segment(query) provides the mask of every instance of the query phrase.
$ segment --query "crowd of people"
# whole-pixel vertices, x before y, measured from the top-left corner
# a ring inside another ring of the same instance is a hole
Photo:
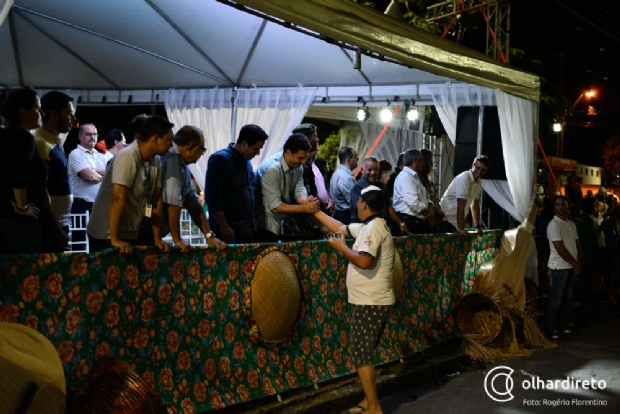
[[[431,181],[432,153],[425,149],[410,149],[401,154],[395,171],[388,161],[367,156],[360,162],[356,149],[346,145],[338,151],[339,166],[332,174],[326,160],[317,159],[319,144],[316,126],[308,123],[297,126],[283,145],[283,150],[268,158],[254,171],[250,161],[259,154],[269,136],[257,125],[242,126],[236,142],[210,155],[205,180],[204,199],[209,208],[209,219],[196,192],[188,166],[202,157],[206,151],[204,134],[199,128],[186,125],[173,134],[173,124],[163,117],[140,115],[131,122],[127,140],[121,130],[112,130],[100,141],[96,126],[91,123],[79,124],[78,145],[74,148],[61,147],[62,135],[71,130],[76,119],[71,97],[59,91],[50,92],[39,98],[34,90],[22,86],[0,90],[1,141],[7,151],[0,169],[5,178],[0,187],[0,255],[65,251],[69,233],[69,221],[72,214],[90,213],[86,234],[71,234],[75,242],[88,240],[92,253],[114,247],[123,254],[130,253],[135,245],[153,245],[167,252],[171,246],[162,239],[168,234],[183,253],[192,248],[180,235],[180,212],[185,207],[210,244],[222,251],[229,244],[309,240],[328,236],[328,243],[348,260],[347,281],[349,301],[352,307],[351,352],[366,396],[358,408],[370,413],[379,411],[372,355],[395,300],[391,279],[394,260],[393,236],[439,232],[456,232],[468,236],[466,220],[471,209],[472,225],[481,234],[479,197],[482,179],[490,165],[485,155],[476,156],[470,169],[456,176],[440,200]],[[344,241],[345,236],[357,239],[351,249]],[[359,180],[353,177],[357,168],[360,172]]]
[[[173,136],[171,123],[162,117],[138,115],[129,126],[127,140],[121,130],[111,130],[100,140],[94,123],[81,123],[78,129],[78,143],[69,147],[62,140],[76,122],[72,97],[58,91],[48,92],[40,99],[32,88],[16,87],[1,90],[2,133],[7,155],[1,167],[9,179],[3,182],[0,235],[0,253],[62,252],[67,244],[71,214],[90,214],[87,232],[72,232],[73,243],[88,239],[91,252],[113,247],[129,253],[132,245],[155,245],[166,251],[170,246],[162,240],[167,234],[185,252],[191,247],[180,237],[179,216],[184,207],[205,235],[208,243],[223,249],[227,243],[273,242],[320,239],[331,233],[315,216],[319,210],[345,224],[360,223],[357,202],[363,190],[372,184],[384,193],[386,200],[382,213],[393,236],[434,232],[458,232],[466,236],[465,223],[471,206],[473,225],[481,232],[479,203],[480,182],[490,163],[485,156],[476,157],[471,169],[457,176],[440,200],[431,181],[432,153],[425,149],[411,149],[401,154],[393,172],[390,162],[369,156],[360,161],[356,149],[345,145],[338,152],[339,165],[332,174],[325,159],[317,159],[319,144],[316,125],[300,124],[285,142],[282,151],[266,159],[255,172],[249,162],[260,153],[268,136],[258,125],[247,125],[242,128],[236,142],[210,155],[205,181],[204,200],[210,210],[208,220],[193,184],[188,167],[206,152],[204,134],[196,127],[184,126]],[[353,177],[356,170],[360,173],[358,181]]]
[[[547,306],[545,312],[545,326],[548,336],[553,339],[558,339],[565,335],[570,335],[573,329],[569,321],[569,310],[572,304],[580,305],[594,302],[602,299],[617,302],[620,292],[620,261],[617,254],[620,247],[620,209],[617,198],[601,187],[595,196],[590,190],[584,197],[578,181],[575,177],[569,177],[564,194],[545,199],[538,215],[536,229],[536,246],[539,257],[539,288],[543,296],[547,295]]]

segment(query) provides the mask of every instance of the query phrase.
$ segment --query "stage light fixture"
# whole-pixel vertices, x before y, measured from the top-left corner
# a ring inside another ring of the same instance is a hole
[[[361,122],[366,121],[369,117],[369,113],[368,109],[363,108],[359,108],[357,112],[357,119]]]
[[[553,127],[554,132],[560,132],[562,129],[562,125],[559,123],[555,123],[554,122]]]
[[[418,119],[419,114],[417,110],[415,109],[409,109],[406,115],[408,120],[413,122],[414,121]]]
[[[385,108],[381,111],[380,115],[381,121],[384,123],[386,123],[392,120],[393,116],[393,112],[389,108]]]

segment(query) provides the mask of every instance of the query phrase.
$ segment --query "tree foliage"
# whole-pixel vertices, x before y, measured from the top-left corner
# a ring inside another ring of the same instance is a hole
[[[341,130],[339,130],[331,133],[320,146],[319,156],[326,159],[330,167],[335,170],[338,165],[338,152],[340,148]]]
[[[608,183],[612,183],[617,180],[617,178],[620,174],[620,134],[616,133],[609,138],[602,146],[603,170],[603,175],[607,180]]]

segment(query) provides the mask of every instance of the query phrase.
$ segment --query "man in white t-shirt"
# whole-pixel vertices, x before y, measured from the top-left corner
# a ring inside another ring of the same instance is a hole
[[[358,216],[362,222],[345,225],[321,212],[315,213],[315,217],[336,235],[327,242],[341,253],[349,262],[346,279],[348,299],[352,309],[352,316],[350,324],[350,353],[352,361],[357,367],[358,373],[365,395],[364,400],[350,412],[382,413],[377,395],[376,384],[376,373],[371,361],[374,351],[381,337],[387,319],[392,310],[395,299],[392,282],[392,275],[395,251],[392,236],[386,222],[381,213],[387,201],[386,194],[377,186],[371,185],[361,190],[357,205]],[[356,240],[352,248],[347,247],[343,237],[354,237]]]
[[[555,215],[547,227],[547,236],[550,246],[550,254],[548,265],[550,276],[550,290],[545,318],[546,330],[551,339],[559,339],[559,332],[570,334],[568,319],[569,306],[573,291],[576,276],[582,272],[583,265],[582,260],[582,252],[574,222],[568,220],[568,204],[565,196],[557,196],[554,201],[554,211]]]
[[[440,206],[445,215],[444,220],[436,226],[437,232],[444,233],[452,233],[457,232],[464,236],[470,235],[464,228],[466,219],[471,207],[473,221],[472,225],[476,227],[478,235],[482,235],[482,229],[479,200],[481,189],[481,180],[485,175],[490,165],[488,158],[484,155],[480,155],[475,158],[471,169],[460,174],[453,180],[441,199]]]

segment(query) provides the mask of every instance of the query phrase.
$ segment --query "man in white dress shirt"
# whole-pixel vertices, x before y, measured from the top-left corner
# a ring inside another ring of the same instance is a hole
[[[422,153],[416,149],[411,149],[406,151],[403,158],[404,168],[396,178],[394,185],[393,206],[395,210],[408,229],[413,234],[424,234],[429,233],[433,224],[429,221],[433,219],[433,213],[432,204],[428,198],[427,191],[420,179],[418,174],[422,171],[423,163]]]
[[[74,197],[72,209],[72,214],[82,214],[86,211],[92,212],[92,207],[102,182],[103,177],[105,174],[107,161],[103,154],[99,153],[95,148],[98,136],[97,129],[93,124],[84,124],[79,127],[78,138],[80,143],[78,147],[69,154],[68,163],[68,170]]]
[[[478,235],[482,235],[482,229],[479,200],[481,189],[481,180],[485,175],[490,165],[488,158],[484,155],[479,155],[474,160],[471,170],[465,171],[454,178],[454,179],[442,197],[440,203],[441,208],[445,213],[445,217],[443,221],[437,225],[437,232],[446,233],[452,233],[457,232],[464,236],[470,235],[465,229],[465,222],[471,207],[473,223],[472,224],[477,230]]]

